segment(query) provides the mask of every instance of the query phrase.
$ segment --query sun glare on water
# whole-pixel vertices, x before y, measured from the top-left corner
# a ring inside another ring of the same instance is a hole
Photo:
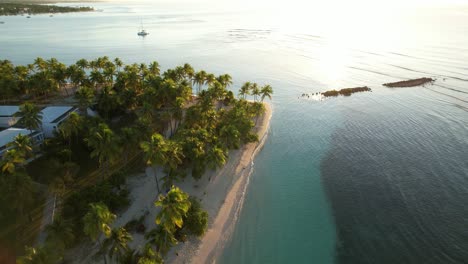
[[[321,81],[330,85],[339,85],[342,80],[346,79],[347,69],[353,62],[352,52],[357,50],[362,51],[379,53],[385,51],[393,51],[419,43],[414,26],[408,24],[408,19],[418,11],[418,0],[398,1],[380,1],[362,0],[350,1],[338,0],[322,1],[292,0],[287,2],[283,1],[269,2],[262,5],[257,2],[262,10],[267,9],[272,12],[272,19],[282,33],[295,35],[314,36],[320,39],[320,45],[307,47],[311,44],[304,41],[302,48],[308,57],[312,57],[318,59],[320,63],[303,61],[298,70],[305,75],[309,72],[316,72],[318,77]]]
[[[363,1],[354,2],[348,1],[293,1],[289,4],[277,3],[271,7],[274,17],[280,30],[286,34],[300,35],[317,37],[317,45],[305,42],[302,47],[307,56],[318,59],[318,63],[304,60],[297,70],[308,76],[312,71],[317,74],[316,78],[329,85],[339,85],[341,80],[346,79],[346,69],[352,62],[351,50],[358,49],[371,51],[390,48],[394,43],[386,41],[393,24],[397,23],[390,18],[391,12],[382,12],[383,7],[371,2]],[[391,10],[386,7],[386,11]]]

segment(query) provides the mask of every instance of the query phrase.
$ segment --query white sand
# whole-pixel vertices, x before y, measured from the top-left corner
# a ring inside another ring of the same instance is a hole
[[[266,108],[265,114],[259,118],[258,123],[255,129],[259,136],[259,142],[247,144],[240,149],[230,153],[228,162],[221,170],[214,174],[214,178],[209,184],[205,183],[199,183],[199,188],[191,188],[192,183],[186,187],[184,183],[180,187],[185,191],[202,199],[202,206],[210,215],[208,232],[200,239],[192,239],[186,243],[182,243],[173,248],[166,259],[167,263],[213,263],[221,252],[233,229],[242,206],[242,204],[252,168],[254,158],[257,153],[262,147],[266,138],[270,120],[272,113],[270,105],[265,104]],[[202,194],[206,191],[206,195]]]
[[[190,195],[200,198],[202,206],[209,214],[209,229],[202,239],[192,238],[184,243],[180,243],[170,250],[165,263],[208,263],[213,262],[222,249],[233,228],[240,210],[256,153],[261,149],[266,138],[269,123],[272,113],[270,105],[265,104],[266,110],[265,114],[259,118],[255,129],[259,137],[259,142],[245,145],[238,150],[230,151],[228,161],[223,168],[216,171],[208,171],[198,182],[188,175],[183,182],[174,184]],[[112,227],[123,226],[133,219],[137,219],[142,215],[147,214],[144,223],[148,231],[156,227],[155,218],[160,209],[153,206],[157,196],[157,190],[152,168],[147,168],[145,172],[130,178],[127,183],[130,193],[130,207],[117,218]],[[73,263],[100,263],[102,259],[92,259],[92,252],[97,252],[97,247],[89,248],[89,246],[71,253],[75,256],[87,256],[80,259],[73,258]],[[146,243],[144,235],[132,233],[133,239],[129,246],[135,249],[143,248]],[[160,168],[157,172],[158,180],[164,175]],[[161,186],[163,181],[159,180]]]

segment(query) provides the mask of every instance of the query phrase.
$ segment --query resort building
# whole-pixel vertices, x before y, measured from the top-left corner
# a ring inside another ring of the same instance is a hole
[[[74,107],[68,106],[50,106],[45,108],[41,111],[42,113],[42,130],[46,138],[50,138],[54,136],[54,131],[56,131],[58,127],[63,121],[67,119],[70,113],[78,110]]]
[[[15,113],[19,111],[19,106],[15,106],[4,105],[0,106],[0,128],[7,128],[12,126],[16,124],[18,120],[19,119],[14,116]]]
[[[27,135],[32,139],[31,142],[33,143],[33,147],[36,146],[41,145],[44,140],[44,135],[42,132],[38,131],[31,131],[26,129],[18,128],[8,128],[8,129],[0,131],[0,157],[2,157],[5,152],[11,148],[11,147],[6,146],[11,142],[13,142],[18,135]]]

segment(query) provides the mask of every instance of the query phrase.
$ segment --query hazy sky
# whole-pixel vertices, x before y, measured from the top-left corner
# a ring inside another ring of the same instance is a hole
[[[309,10],[323,10],[328,13],[332,12],[360,12],[365,11],[378,12],[393,11],[389,9],[398,9],[408,7],[428,7],[458,5],[462,4],[468,6],[468,0],[139,0],[142,1],[147,1],[155,3],[164,3],[170,5],[178,5],[182,3],[188,6],[208,6],[213,9],[237,10],[242,9],[257,8],[281,11],[290,10],[296,10],[302,12]]]
[[[434,5],[459,4],[468,4],[468,0],[147,0],[145,1],[164,2],[188,2],[192,3],[203,2],[207,2],[229,4],[240,4],[238,3],[247,4],[284,4],[289,5],[294,4],[305,5],[342,4],[365,5],[371,4],[372,5],[417,5],[421,6]]]

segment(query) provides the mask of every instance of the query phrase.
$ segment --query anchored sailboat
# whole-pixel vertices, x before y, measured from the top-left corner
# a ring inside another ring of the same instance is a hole
[[[136,34],[139,36],[143,36],[143,37],[148,35],[149,34],[143,27],[143,23],[141,23],[141,28],[139,32]]]

